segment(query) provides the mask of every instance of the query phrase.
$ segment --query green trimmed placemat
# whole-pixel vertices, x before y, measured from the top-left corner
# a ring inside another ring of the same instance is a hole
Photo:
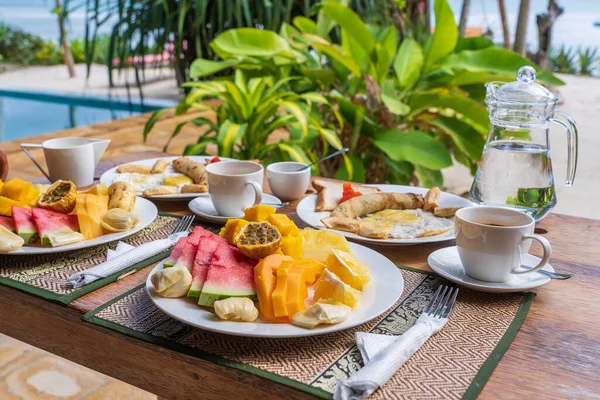
[[[43,255],[19,256],[0,255],[0,284],[12,287],[42,298],[60,303],[65,305],[77,298],[115,281],[121,276],[135,269],[140,269],[163,259],[168,256],[170,250],[161,253],[151,258],[108,277],[97,281],[78,289],[74,289],[66,279],[73,274],[88,269],[105,261],[108,249],[114,249],[119,241],[76,251]],[[151,241],[167,237],[172,231],[181,217],[164,213],[160,213],[158,217],[147,227],[134,235],[120,241],[136,246]]]
[[[362,359],[355,345],[355,332],[367,332],[391,335],[400,335],[412,326],[440,284],[449,283],[437,275],[401,266],[405,284],[404,293],[397,303],[383,315],[358,327],[339,332],[314,337],[281,339],[249,338],[225,335],[195,328],[171,318],[156,307],[146,292],[145,285],[141,285],[86,314],[83,320],[136,338],[215,363],[251,373],[293,387],[322,398],[331,398],[337,380],[347,378],[363,366]],[[373,394],[373,399],[475,398],[480,391],[519,330],[529,310],[534,293],[488,294],[461,288],[457,306],[451,318],[443,330],[431,338],[384,387]]]

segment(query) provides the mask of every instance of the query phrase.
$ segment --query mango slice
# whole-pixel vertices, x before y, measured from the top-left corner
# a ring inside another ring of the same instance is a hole
[[[248,221],[259,222],[266,221],[270,215],[275,214],[276,210],[275,207],[266,205],[259,204],[255,206],[245,209],[243,219]]]
[[[235,239],[239,233],[242,227],[248,224],[249,222],[243,219],[234,218],[236,219],[229,219],[219,233],[219,235],[225,239],[230,244],[235,246]]]
[[[12,206],[21,206],[21,203],[12,199],[8,198],[9,197],[0,196],[0,215],[8,216],[12,216],[12,214],[11,210]]]
[[[288,235],[299,235],[300,231],[293,221],[285,214],[273,214],[268,216],[267,220],[272,224],[277,227],[281,234],[285,236]]]
[[[20,203],[25,203],[29,195],[30,190],[32,186],[31,182],[27,182],[22,180],[18,178],[13,178],[3,184],[2,188],[1,195],[16,201]]]
[[[288,236],[283,236],[281,243],[281,249],[284,254],[292,257],[297,260],[301,259],[303,254],[302,237],[298,236],[286,235]]]

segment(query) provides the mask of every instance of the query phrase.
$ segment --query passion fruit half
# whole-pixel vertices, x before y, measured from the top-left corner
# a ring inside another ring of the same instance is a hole
[[[275,253],[279,249],[282,238],[281,234],[275,226],[268,222],[251,222],[243,226],[237,236],[235,242],[240,251],[246,256],[252,259],[261,259]]]

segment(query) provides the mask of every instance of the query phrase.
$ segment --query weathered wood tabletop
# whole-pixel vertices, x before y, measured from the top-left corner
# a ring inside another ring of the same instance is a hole
[[[600,221],[551,214],[538,225],[536,232],[550,240],[554,251],[550,262],[558,272],[575,274],[567,281],[553,281],[536,290],[537,296],[520,331],[482,391],[480,398],[598,398],[600,394],[600,260]],[[66,307],[43,300],[4,286],[0,286],[0,332],[169,399],[212,398],[254,399],[259,398],[308,398],[307,394],[244,372],[230,369],[134,339],[98,326],[81,322],[82,315],[143,282],[151,270],[150,266],[124,279],[77,299]],[[416,268],[428,270],[426,259],[430,252],[453,243],[399,247],[370,246],[394,261]],[[157,152],[140,152],[100,164],[99,173],[118,163],[159,156]],[[188,214],[187,202],[159,202],[160,211]],[[281,209],[303,227],[295,212],[295,202]],[[540,249],[534,246],[531,253],[540,255]]]

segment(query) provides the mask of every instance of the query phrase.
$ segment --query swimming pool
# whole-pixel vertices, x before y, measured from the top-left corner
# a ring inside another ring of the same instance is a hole
[[[138,100],[117,99],[104,96],[86,96],[56,93],[9,90],[0,89],[0,142],[13,140],[48,133],[80,126],[84,126],[132,116],[166,107],[174,106],[176,102],[168,101],[147,100],[142,104]]]

